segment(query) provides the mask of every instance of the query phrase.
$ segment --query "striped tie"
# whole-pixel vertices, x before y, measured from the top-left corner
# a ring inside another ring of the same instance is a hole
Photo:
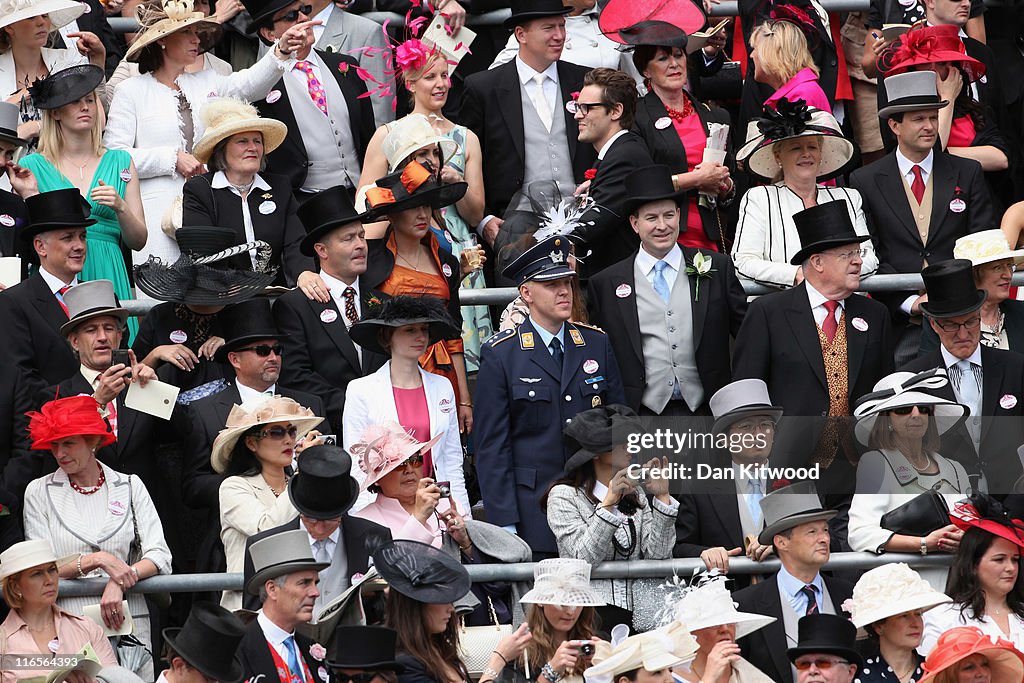
[[[810,615],[818,613],[818,608],[816,600],[816,588],[812,585],[806,585],[799,590],[807,597],[808,601],[804,616]]]

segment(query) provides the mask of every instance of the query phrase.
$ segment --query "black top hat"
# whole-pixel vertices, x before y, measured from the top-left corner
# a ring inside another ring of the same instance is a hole
[[[860,235],[855,232],[847,204],[843,199],[827,202],[799,211],[792,216],[803,246],[791,259],[791,265],[801,265],[807,257],[834,247],[870,240],[870,235]]]
[[[288,484],[287,491],[293,506],[302,514],[316,520],[327,520],[339,518],[352,507],[359,495],[359,485],[350,473],[352,466],[351,458],[342,448],[331,445],[318,445],[304,449],[298,458],[297,471]]]
[[[686,190],[677,190],[673,187],[672,174],[668,166],[656,164],[637,169],[626,178],[625,183],[627,200],[624,204],[624,214],[631,214],[642,205],[650,202],[667,199],[671,199],[681,204],[686,195]]]
[[[28,146],[29,142],[18,137],[17,129],[19,122],[19,111],[18,106],[8,102],[0,102],[0,141],[8,143],[20,147]]]
[[[612,451],[615,446],[626,443],[630,435],[641,432],[643,427],[641,420],[634,410],[624,405],[612,404],[590,409],[580,412],[564,427],[563,436],[573,453],[565,463],[564,472],[568,474],[600,454]]]
[[[460,200],[466,193],[469,185],[465,182],[443,184],[439,181],[432,170],[415,161],[411,161],[401,170],[377,180],[374,186],[368,188],[366,195],[368,208],[366,220],[378,220],[388,215],[421,206],[429,206],[435,209],[451,205]]]
[[[297,214],[307,233],[300,244],[300,251],[307,256],[315,256],[313,245],[333,229],[352,223],[360,223],[369,218],[369,212],[357,213],[348,191],[344,186],[335,186],[318,193],[300,205]]]
[[[353,341],[366,350],[390,356],[390,351],[381,345],[378,336],[383,327],[395,328],[414,324],[429,323],[430,345],[444,339],[453,339],[460,336],[460,330],[450,316],[442,300],[432,297],[397,296],[385,300],[383,304],[367,314],[350,328],[349,335]]]
[[[573,8],[564,6],[560,0],[512,0],[511,5],[512,15],[503,21],[504,28],[510,29],[533,19],[552,16],[564,16],[571,12]]]
[[[251,35],[257,34],[259,28],[272,25],[272,16],[291,4],[294,0],[243,0],[242,3],[246,10],[251,15],[251,20],[247,32]]]
[[[787,655],[792,663],[802,654],[831,654],[843,658],[859,667],[863,665],[862,657],[856,648],[856,639],[857,629],[851,621],[839,615],[818,613],[800,618],[798,624],[798,645],[787,650]]]
[[[405,670],[405,666],[396,661],[395,653],[397,634],[394,630],[382,627],[355,625],[337,627],[334,633],[334,646],[327,661],[328,665],[334,669],[389,670],[401,673]]]
[[[31,243],[32,238],[43,232],[67,228],[87,227],[96,223],[95,219],[90,218],[91,208],[77,188],[68,188],[39,193],[24,200],[28,216],[28,222],[20,234],[22,240]]]
[[[55,72],[44,78],[36,80],[29,89],[29,93],[36,108],[42,110],[52,110],[77,101],[96,90],[104,79],[104,72],[102,68],[89,64],[83,64],[74,66]]]
[[[441,550],[420,542],[408,540],[397,540],[380,547],[373,555],[374,566],[391,588],[405,596],[422,603],[433,604],[452,603],[463,597],[470,591],[471,581],[467,571],[460,562]]]
[[[683,29],[666,21],[654,20],[646,20],[617,30],[618,37],[628,47],[620,48],[627,51],[638,46],[653,46],[686,50],[688,43],[688,35]]]
[[[577,275],[568,265],[571,242],[567,237],[553,236],[539,242],[527,250],[503,269],[502,275],[515,281],[517,286],[529,281],[550,281]]]
[[[235,335],[226,341],[216,352],[215,360],[226,362],[228,353],[240,348],[253,341],[271,339],[280,339],[286,336],[279,333],[271,311],[271,305],[268,299],[262,297],[248,300],[225,309],[220,315],[222,329],[230,331]]]
[[[933,318],[955,317],[975,311],[981,307],[987,296],[987,291],[978,289],[974,278],[972,261],[965,259],[953,259],[930,265],[921,272],[929,300],[919,306],[926,315]]]
[[[223,683],[234,683],[242,680],[244,671],[236,653],[245,633],[244,625],[235,615],[219,605],[207,602],[195,602],[183,627],[163,629],[163,636],[172,649],[189,664],[207,677]]]

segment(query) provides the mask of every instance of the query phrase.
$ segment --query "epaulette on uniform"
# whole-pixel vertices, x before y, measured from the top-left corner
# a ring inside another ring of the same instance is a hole
[[[601,328],[596,326],[584,323],[574,321],[572,324],[578,327],[582,327],[599,333],[603,335],[606,335],[605,331]]]
[[[483,343],[491,347],[497,346],[500,343],[508,340],[516,335],[516,329],[507,329],[509,330],[500,331],[494,334]]]

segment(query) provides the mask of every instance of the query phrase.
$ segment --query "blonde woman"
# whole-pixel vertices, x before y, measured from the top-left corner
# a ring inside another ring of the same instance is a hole
[[[779,99],[785,98],[791,101],[802,100],[809,106],[832,113],[832,106],[818,81],[819,71],[808,48],[807,40],[803,31],[792,22],[769,20],[756,27],[751,35],[752,57],[754,68],[754,79],[775,89],[774,93],[764,102],[765,106],[775,108]]]

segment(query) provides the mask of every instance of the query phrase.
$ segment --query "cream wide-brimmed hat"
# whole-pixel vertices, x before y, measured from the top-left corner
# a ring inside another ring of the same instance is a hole
[[[0,29],[23,20],[43,15],[48,15],[52,30],[56,30],[72,22],[84,13],[88,5],[84,3],[73,0],[0,0]]]
[[[218,143],[236,134],[253,131],[261,133],[263,138],[264,155],[268,154],[280,146],[287,134],[288,130],[285,124],[274,119],[262,118],[255,107],[243,101],[232,98],[217,98],[211,100],[200,110],[199,117],[205,127],[205,132],[193,149],[193,155],[202,163],[207,163]]]
[[[534,587],[520,598],[519,602],[527,604],[556,605],[569,607],[584,606],[603,606],[607,602],[599,597],[590,584],[591,565],[584,560],[568,558],[552,558],[542,560],[534,566]]]
[[[956,240],[953,253],[954,258],[971,260],[973,266],[978,266],[983,264],[1006,259],[1013,259],[1016,266],[1024,262],[1024,250],[1018,249],[1011,249],[1006,237],[1000,229],[992,229],[966,235]]]
[[[216,472],[222,474],[226,471],[233,450],[239,438],[250,429],[255,426],[282,422],[294,425],[297,429],[296,441],[300,440],[311,430],[321,423],[325,418],[315,416],[311,409],[302,406],[290,398],[277,395],[256,403],[233,406],[226,421],[226,425],[215,438],[211,452],[211,467]]]
[[[137,62],[143,49],[161,39],[187,27],[194,27],[200,36],[200,53],[205,52],[215,43],[221,32],[220,24],[201,13],[194,10],[193,0],[162,0],[162,10],[156,10],[144,3],[136,7],[136,17],[143,28],[129,47],[124,58],[130,62]]]
[[[948,385],[949,380],[944,368],[924,371],[920,373],[902,372],[893,373],[879,380],[874,387],[872,392],[859,398],[853,415],[857,418],[855,429],[856,439],[867,446],[879,414],[898,408],[919,405],[933,406],[933,417],[939,436],[956,426],[970,412],[966,406],[927,392],[936,391]]]
[[[30,540],[16,543],[0,554],[0,579],[8,577],[30,568],[54,563],[61,567],[76,558],[78,554],[58,558],[48,540]]]
[[[725,585],[727,579],[724,575],[711,578],[697,586],[687,589],[675,607],[675,619],[686,626],[691,633],[702,629],[731,624],[736,624],[736,640],[776,621],[775,617],[738,611],[729,591]]]
[[[699,649],[698,643],[685,625],[675,621],[665,627],[628,637],[615,644],[604,641],[596,643],[591,667],[585,670],[584,677],[589,682],[613,681],[616,675],[642,668],[652,672],[691,662],[695,657]]]
[[[843,135],[840,125],[831,113],[803,105],[801,99],[793,103],[783,99],[778,102],[777,109],[765,108],[763,115],[750,122],[746,132],[746,141],[735,157],[744,161],[747,170],[761,178],[771,180],[780,170],[780,166],[774,155],[774,144],[785,140],[808,136],[820,136],[822,140],[821,157],[817,177],[819,182],[835,176],[849,164],[854,154],[854,144]]]
[[[371,424],[366,427],[358,442],[353,444],[349,450],[352,457],[357,459],[358,465],[367,476],[360,487],[363,491],[403,464],[414,455],[430,449],[442,438],[444,432],[439,433],[426,442],[420,442],[406,432],[400,424],[392,421],[380,424]]]
[[[926,611],[935,607],[952,601],[950,597],[933,589],[919,574],[904,563],[895,563],[878,567],[868,571],[858,580],[853,590],[852,598],[842,606],[851,613],[851,619],[854,625],[860,628],[872,623],[878,622],[890,617],[917,610]]]
[[[387,125],[388,133],[382,143],[382,150],[387,160],[389,173],[396,171],[403,161],[423,147],[434,144],[439,145],[443,161],[447,161],[458,152],[458,144],[453,140],[437,132],[424,114],[413,113]]]

